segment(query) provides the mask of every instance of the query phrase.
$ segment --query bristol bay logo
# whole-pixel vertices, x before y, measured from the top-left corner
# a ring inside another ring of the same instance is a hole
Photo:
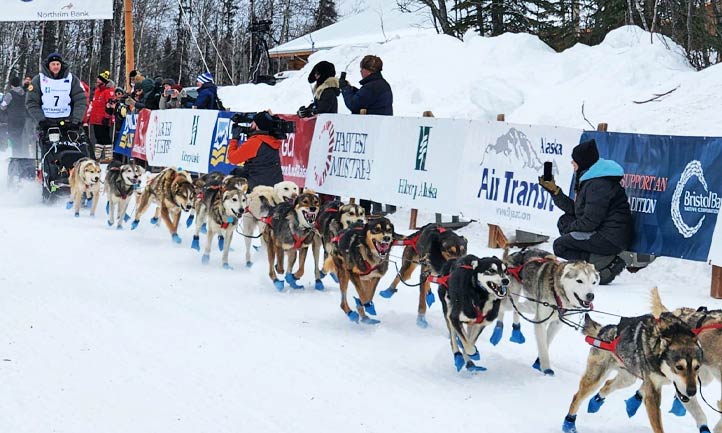
[[[317,138],[325,155],[323,163],[313,167],[314,179],[319,188],[324,184],[329,176],[348,179],[364,180],[369,181],[373,160],[366,158],[368,133],[336,131],[332,121],[327,121],[323,126]]]
[[[420,126],[420,132],[417,146],[415,170],[420,171],[426,171],[426,164],[428,152],[429,140],[430,133],[431,127],[425,126]]]
[[[216,124],[216,132],[212,146],[210,164],[214,167],[222,163],[226,162],[227,150],[227,145],[229,140],[230,130],[230,119],[219,117]]]
[[[673,194],[671,206],[671,214],[673,222],[680,234],[685,238],[689,238],[696,234],[702,226],[707,214],[718,214],[722,202],[722,198],[716,193],[709,190],[700,161],[692,160],[685,168],[678,182]],[[697,178],[698,182],[702,185],[705,193],[698,193],[686,188],[692,178]],[[693,214],[703,214],[694,226],[688,225],[683,216],[682,212],[684,210],[687,220],[695,218]]]

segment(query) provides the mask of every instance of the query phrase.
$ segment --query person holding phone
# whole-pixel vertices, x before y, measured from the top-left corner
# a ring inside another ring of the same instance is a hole
[[[159,104],[159,109],[163,110],[166,109],[170,109],[181,108],[181,92],[177,87],[174,79],[167,79],[163,81],[163,92],[160,99]]]
[[[558,222],[558,226],[561,236],[554,241],[554,255],[569,260],[582,260],[592,263],[600,273],[600,285],[608,284],[625,269],[626,263],[617,255],[628,248],[633,238],[633,227],[632,216],[626,193],[620,182],[624,174],[623,168],[617,162],[600,158],[595,140],[590,140],[579,144],[572,150],[572,162],[575,172],[574,190],[575,196],[574,200],[562,192],[548,172],[539,179],[539,184],[551,194],[555,205],[565,212]]]

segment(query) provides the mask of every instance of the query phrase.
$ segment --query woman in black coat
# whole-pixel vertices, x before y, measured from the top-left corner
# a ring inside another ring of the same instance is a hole
[[[332,63],[325,61],[321,61],[315,65],[308,77],[308,83],[315,83],[313,88],[314,96],[314,102],[306,107],[300,107],[297,113],[300,117],[309,117],[317,114],[328,113],[338,113],[338,96],[340,95],[339,80],[335,76],[336,74],[335,67]]]

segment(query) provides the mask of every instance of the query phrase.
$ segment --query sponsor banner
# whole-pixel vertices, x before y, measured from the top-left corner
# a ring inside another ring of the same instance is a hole
[[[563,212],[554,205],[550,194],[538,184],[538,179],[543,173],[544,162],[553,161],[553,174],[557,184],[568,194],[573,176],[571,161],[571,151],[579,142],[582,130],[557,127],[522,125],[491,121],[475,121],[470,124],[464,151],[456,157],[461,160],[456,177],[460,195],[458,199],[463,215],[490,223],[552,236],[558,236],[557,221]]]
[[[305,184],[310,149],[316,122],[316,118],[300,118],[296,115],[278,115],[281,119],[295,122],[295,133],[289,134],[287,139],[283,141],[280,151],[281,162],[284,180],[289,180],[294,182],[303,188]]]
[[[3,10],[0,16],[0,21],[44,21],[67,20],[88,20],[109,19],[113,18],[113,0],[68,0],[64,1],[58,0],[3,0]]]
[[[324,193],[367,199],[427,210],[449,212],[459,210],[456,199],[459,156],[463,148],[465,127],[470,121],[428,118],[404,118],[385,116],[360,116],[323,114],[317,117],[306,175],[306,187]]]
[[[231,129],[232,123],[230,120],[234,113],[226,111],[219,111],[213,132],[213,137],[211,142],[209,158],[208,172],[219,171],[227,174],[237,166],[229,163],[227,159],[227,155],[228,143],[231,138]]]
[[[627,193],[635,224],[635,237],[631,250],[635,251],[699,261],[707,261],[722,198],[722,173],[719,169],[722,164],[722,138],[644,135],[624,133],[585,132],[581,140],[595,138],[601,157],[614,160],[622,165],[625,173],[622,183]]]
[[[137,115],[135,114],[128,114],[124,120],[119,132],[116,137],[114,148],[114,153],[120,154],[127,157],[130,157],[133,149],[133,143],[135,134]]]
[[[152,111],[147,109],[142,109],[136,116],[136,124],[135,133],[133,139],[133,146],[131,154],[132,158],[138,158],[143,160],[147,160],[146,153],[146,136]]]
[[[149,166],[179,167],[187,171],[201,173],[207,172],[209,165],[209,150],[217,120],[218,112],[214,110],[185,110],[174,109],[152,111],[145,136],[145,152]]]

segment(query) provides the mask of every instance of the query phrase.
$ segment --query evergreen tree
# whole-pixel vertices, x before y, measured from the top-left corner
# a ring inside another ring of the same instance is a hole
[[[335,0],[319,0],[319,3],[315,13],[315,19],[312,30],[313,31],[323,28],[335,23],[338,19],[338,14],[336,8]]]

